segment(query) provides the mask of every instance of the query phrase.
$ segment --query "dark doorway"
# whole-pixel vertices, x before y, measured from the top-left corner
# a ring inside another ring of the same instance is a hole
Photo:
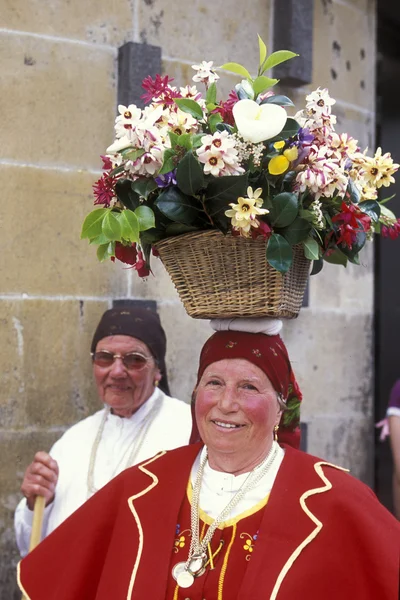
[[[377,421],[384,417],[391,387],[400,376],[400,353],[399,349],[400,331],[400,238],[394,241],[389,239],[379,238],[375,244],[375,416]],[[380,0],[378,4],[378,32],[377,95],[377,143],[385,152],[390,151],[396,163],[400,161],[400,3],[389,0]],[[392,510],[392,459],[388,440],[382,443],[377,434],[375,448],[375,490],[382,503]],[[398,172],[396,183],[381,192],[381,199],[397,194],[386,206],[400,216],[400,176]]]

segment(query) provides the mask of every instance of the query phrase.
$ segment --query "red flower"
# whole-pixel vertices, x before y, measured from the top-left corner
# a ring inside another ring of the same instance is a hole
[[[272,231],[271,227],[265,222],[263,221],[259,221],[259,224],[257,228],[252,227],[251,230],[251,235],[253,239],[255,239],[260,236],[261,236],[265,239],[266,239],[271,235]]]
[[[368,215],[364,213],[355,205],[342,202],[341,208],[341,212],[332,217],[332,222],[338,223],[338,227],[336,243],[345,245],[351,250],[353,244],[356,240],[357,234],[361,231],[365,232],[369,231],[371,224],[371,219]]]
[[[93,191],[95,198],[94,205],[102,204],[106,207],[109,207],[112,200],[115,196],[115,193],[114,189],[116,181],[116,178],[106,173],[93,185]]]
[[[119,242],[116,242],[115,247],[115,257],[110,258],[115,263],[115,258],[122,262],[133,266],[136,264],[138,253],[136,248],[137,244],[133,242],[131,246],[125,245]]]
[[[143,255],[141,251],[138,251],[136,265],[135,263],[134,267],[137,271],[137,272],[140,277],[146,277],[150,274],[150,270],[147,265],[144,259]]]
[[[381,229],[381,233],[383,237],[389,237],[392,239],[396,239],[400,234],[400,217],[394,224],[386,226],[387,225],[383,225]]]
[[[142,86],[147,92],[140,97],[147,103],[151,102],[155,98],[160,99],[157,101],[167,104],[173,104],[173,98],[177,98],[182,97],[180,93],[170,87],[169,83],[174,80],[167,75],[165,77],[161,77],[161,75],[157,74],[154,80],[150,75],[142,81]]]
[[[103,166],[102,168],[103,170],[108,171],[112,169],[112,164],[111,160],[108,156],[102,155],[99,157],[101,158],[103,162]]]
[[[219,113],[221,115],[223,122],[234,126],[235,124],[232,111],[233,107],[238,101],[239,99],[235,90],[232,90],[229,95],[227,100],[224,102],[220,101],[219,105],[211,112],[215,113]]]

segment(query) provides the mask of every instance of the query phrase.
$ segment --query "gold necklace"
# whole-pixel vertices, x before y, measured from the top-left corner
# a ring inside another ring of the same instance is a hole
[[[140,451],[149,428],[160,410],[161,404],[158,393],[155,399],[155,404],[143,420],[137,436],[133,441],[131,445],[131,450],[123,470],[134,464],[137,456]],[[105,410],[94,441],[92,446],[87,477],[87,484],[88,498],[99,490],[94,483],[94,474],[97,455],[98,450],[108,417],[111,411],[108,405]],[[114,469],[111,479],[116,475],[126,453],[126,451],[123,456]]]

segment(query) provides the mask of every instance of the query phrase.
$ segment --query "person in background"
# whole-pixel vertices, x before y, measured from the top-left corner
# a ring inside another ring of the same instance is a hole
[[[122,473],[77,511],[19,564],[18,579],[21,590],[32,600],[69,600],[77,598],[88,600],[201,600],[205,599],[234,600],[396,600],[399,589],[400,524],[378,501],[371,490],[339,467],[279,442],[281,428],[295,432],[298,425],[298,390],[287,351],[279,334],[267,335],[268,327],[257,332],[255,319],[251,332],[233,330],[235,321],[228,320],[228,330],[217,331],[206,343],[201,353],[195,392],[195,414],[202,442],[167,452],[161,452],[151,459]]]
[[[21,487],[24,497],[15,511],[15,528],[17,544],[23,557],[28,552],[35,498],[39,495],[46,498],[42,536],[46,536],[97,491],[123,470],[152,456],[159,451],[172,449],[188,443],[192,426],[192,419],[189,405],[177,399],[169,397],[165,360],[166,348],[166,337],[157,313],[143,308],[122,307],[108,310],[102,316],[93,337],[91,351],[94,378],[100,402],[104,405],[102,409],[74,425],[54,444],[49,453],[42,451],[37,452],[33,461],[26,470]]]
[[[388,425],[393,461],[393,501],[394,513],[400,521],[400,380],[397,380],[391,390],[387,412]]]

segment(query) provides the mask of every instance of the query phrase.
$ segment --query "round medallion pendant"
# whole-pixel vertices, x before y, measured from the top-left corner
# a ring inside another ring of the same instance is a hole
[[[177,578],[177,582],[178,586],[182,588],[186,588],[190,587],[193,583],[194,581],[194,577],[192,574],[185,570],[179,574]]]

